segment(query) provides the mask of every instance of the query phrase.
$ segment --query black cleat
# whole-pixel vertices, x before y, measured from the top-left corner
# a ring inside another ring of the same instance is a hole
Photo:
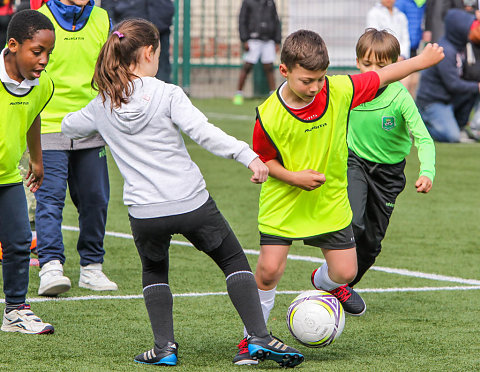
[[[247,338],[244,338],[238,345],[238,349],[239,349],[237,353],[233,359],[233,363],[237,365],[254,365],[259,364],[257,360],[251,357],[248,349],[248,345]]]
[[[136,356],[134,359],[135,362],[145,364],[161,365],[174,366],[177,364],[177,358],[178,344],[175,342],[168,342],[167,346],[159,350],[155,351],[155,348],[154,348]]]
[[[304,361],[304,356],[297,350],[286,345],[280,340],[271,335],[261,338],[256,336],[252,336],[247,339],[249,352],[251,357],[260,361],[269,360],[273,360],[278,363],[282,367],[294,367]]]
[[[330,293],[336,297],[342,305],[346,313],[353,316],[360,316],[364,314],[366,310],[366,305],[364,301],[360,295],[352,288],[347,284],[329,291],[325,291]],[[316,268],[312,273],[311,277],[311,281],[314,288],[318,290],[323,290],[322,288],[316,288],[314,281],[314,277],[317,270]]]

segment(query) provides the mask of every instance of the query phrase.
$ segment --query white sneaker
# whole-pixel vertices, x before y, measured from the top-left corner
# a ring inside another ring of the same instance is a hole
[[[93,290],[100,291],[117,290],[118,288],[117,284],[108,279],[108,278],[102,271],[102,263],[96,263],[94,264],[90,264],[86,266],[81,266],[79,283],[79,287],[85,288]]]
[[[31,311],[30,306],[31,305],[25,304],[18,308],[7,313],[4,312],[1,330],[7,332],[17,332],[29,334],[50,334],[54,333],[54,328],[50,323],[45,323]]]
[[[63,266],[59,260],[52,260],[45,264],[42,268],[39,274],[40,278],[40,284],[38,294],[44,296],[54,296],[63,293],[67,291],[71,288],[71,283],[69,278],[63,275]]]

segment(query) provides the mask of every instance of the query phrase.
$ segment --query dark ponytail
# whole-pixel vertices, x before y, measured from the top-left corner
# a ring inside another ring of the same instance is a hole
[[[104,103],[108,95],[111,100],[111,109],[117,108],[126,103],[133,92],[133,86],[131,83],[137,76],[131,72],[130,67],[136,66],[139,61],[140,53],[140,49],[144,47],[152,46],[155,52],[159,46],[159,34],[157,29],[151,22],[141,19],[128,19],[117,25],[102,48],[96,63],[95,70],[91,85],[101,96]]]

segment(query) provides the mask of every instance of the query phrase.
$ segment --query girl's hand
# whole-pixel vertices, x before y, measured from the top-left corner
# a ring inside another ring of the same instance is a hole
[[[259,184],[264,182],[267,180],[269,171],[268,167],[257,157],[250,163],[248,167],[253,173],[253,174],[250,180],[254,183]]]

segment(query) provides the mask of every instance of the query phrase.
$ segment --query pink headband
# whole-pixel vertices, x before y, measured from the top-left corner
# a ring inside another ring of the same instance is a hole
[[[118,31],[114,31],[113,34],[116,34],[119,38],[120,39],[124,37],[124,35]]]

